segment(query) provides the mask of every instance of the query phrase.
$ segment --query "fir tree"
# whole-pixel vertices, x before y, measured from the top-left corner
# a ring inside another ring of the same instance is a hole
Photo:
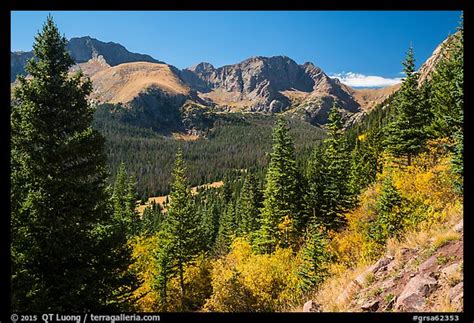
[[[381,170],[380,160],[380,149],[377,144],[378,140],[376,133],[371,131],[368,133],[359,135],[356,140],[356,144],[352,152],[352,162],[350,180],[349,187],[350,185],[351,193],[354,198],[365,188],[375,181],[377,172]]]
[[[322,157],[323,163],[320,171],[321,177],[318,191],[320,192],[320,196],[315,196],[314,199],[319,199],[318,204],[319,208],[316,213],[319,218],[317,222],[323,223],[329,228],[335,229],[341,226],[344,222],[343,213],[347,211],[352,205],[352,196],[349,185],[350,175],[350,155],[347,142],[344,133],[342,120],[342,116],[335,104],[329,112],[328,135],[324,142],[325,148]],[[315,185],[310,182],[309,185]]]
[[[293,143],[291,138],[288,133],[288,128],[284,119],[280,118],[277,122],[273,132],[273,145],[266,177],[266,183],[264,194],[263,206],[261,210],[261,227],[256,237],[255,244],[256,248],[261,252],[272,252],[277,245],[282,243],[282,233],[278,228],[284,219],[291,222],[292,237],[296,232],[296,230],[303,227],[306,219],[304,218],[301,205],[301,188],[298,179]]]
[[[119,167],[114,184],[112,198],[111,198],[113,206],[115,220],[122,225],[123,229],[130,236],[136,233],[138,229],[139,219],[138,213],[136,210],[136,204],[137,196],[135,184],[133,177],[128,177],[124,164],[122,163]]]
[[[153,201],[150,206],[145,208],[143,212],[141,221],[140,222],[140,233],[147,234],[154,234],[159,230],[164,219],[161,206]]]
[[[35,39],[33,50],[36,59],[31,59],[25,67],[31,78],[20,77],[13,93],[11,119],[11,167],[12,261],[12,309],[18,311],[61,311],[110,310],[120,308],[131,291],[133,278],[126,273],[131,259],[125,234],[114,219],[106,187],[106,158],[104,152],[104,138],[91,127],[94,110],[86,100],[92,89],[91,82],[79,72],[70,77],[69,69],[74,63],[66,49],[67,41],[60,34],[50,15]]]
[[[191,202],[191,192],[189,188],[185,174],[185,168],[180,149],[176,155],[175,167],[173,171],[172,178],[171,191],[169,196],[170,202],[167,214],[163,223],[161,234],[163,243],[167,248],[161,251],[161,259],[166,259],[167,263],[166,272],[172,275],[178,275],[181,289],[181,299],[184,300],[186,291],[185,289],[184,274],[185,266],[194,260],[200,250],[201,242],[200,219],[193,209]]]
[[[262,197],[255,178],[253,174],[249,173],[245,178],[240,197],[237,211],[240,215],[239,232],[243,235],[247,235],[259,229],[259,210],[261,206],[261,201]]]
[[[237,227],[235,216],[235,208],[233,203],[229,203],[227,207],[221,216],[219,222],[219,227],[217,235],[215,247],[217,254],[224,254],[229,251],[229,247],[233,239],[236,235]]]
[[[430,122],[430,112],[423,100],[422,93],[418,86],[418,74],[415,70],[415,62],[413,48],[409,47],[405,61],[403,62],[405,77],[395,99],[395,118],[387,127],[387,136],[385,141],[385,145],[388,151],[397,157],[407,157],[407,165],[411,165],[412,156],[418,153],[422,148],[427,138],[428,131],[427,128]]]
[[[382,190],[376,205],[377,213],[377,217],[374,223],[370,228],[369,236],[377,242],[382,244],[389,238],[399,233],[403,228],[404,219],[400,209],[402,203],[402,199],[398,191],[394,185],[391,177],[387,176],[384,180]]]
[[[322,226],[315,224],[311,224],[306,232],[305,239],[305,244],[302,250],[303,261],[298,271],[298,276],[300,277],[299,288],[304,292],[308,292],[323,281],[327,275],[328,271],[327,265],[330,259],[330,254],[328,250],[328,242]]]
[[[311,222],[317,222],[320,211],[323,193],[323,190],[325,186],[326,177],[325,168],[324,149],[323,145],[317,145],[313,150],[308,163],[306,172],[307,190],[305,195],[304,195],[307,212],[309,214]]]

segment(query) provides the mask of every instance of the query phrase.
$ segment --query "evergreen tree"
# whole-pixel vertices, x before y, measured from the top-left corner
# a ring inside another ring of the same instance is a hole
[[[403,228],[404,219],[400,208],[402,203],[402,199],[398,191],[394,185],[390,176],[387,176],[384,180],[381,193],[377,202],[376,208],[377,210],[377,217],[371,228],[370,226],[369,236],[382,245],[388,238],[400,233]]]
[[[221,216],[219,222],[219,227],[215,247],[217,254],[224,254],[229,251],[229,247],[233,239],[236,235],[237,227],[235,216],[235,208],[233,203],[229,203],[227,207]]]
[[[317,145],[313,150],[308,163],[306,171],[307,190],[304,196],[306,208],[310,218],[310,222],[317,222],[320,211],[323,193],[323,188],[324,190],[326,180],[324,152],[325,148],[321,145]]]
[[[137,196],[135,184],[133,177],[128,177],[124,164],[122,163],[119,167],[116,177],[113,190],[112,199],[111,197],[114,211],[114,216],[117,222],[121,224],[125,232],[130,236],[136,233],[139,228],[138,226],[139,222],[139,216],[136,210],[136,204]]]
[[[371,131],[368,133],[359,135],[356,140],[356,144],[352,152],[352,162],[350,180],[349,184],[353,197],[357,197],[361,190],[367,187],[376,180],[376,175],[378,171],[381,171],[380,158],[381,151],[378,143],[377,133]]]
[[[278,227],[285,220],[290,223],[293,238],[297,230],[303,227],[305,223],[304,213],[302,211],[300,184],[298,181],[298,176],[292,140],[288,133],[288,128],[284,119],[279,118],[273,132],[273,145],[266,177],[266,186],[264,192],[263,206],[261,210],[261,227],[256,237],[255,245],[258,250],[265,253],[272,252],[278,244],[284,245],[285,241],[281,239],[283,234]]]
[[[305,244],[302,250],[303,261],[298,271],[298,275],[300,278],[299,288],[304,292],[308,292],[323,281],[327,275],[328,271],[327,265],[330,259],[330,254],[328,250],[328,242],[322,226],[315,224],[311,224],[306,232],[305,239]]]
[[[261,206],[261,201],[262,197],[256,181],[255,176],[250,172],[245,178],[241,193],[237,212],[240,214],[240,219],[239,230],[240,234],[247,235],[259,229],[259,210]]]
[[[175,165],[172,176],[171,192],[169,196],[170,202],[167,214],[163,223],[161,235],[163,244],[168,247],[160,252],[161,258],[167,260],[166,273],[170,273],[171,276],[178,275],[181,289],[181,299],[184,300],[186,291],[185,289],[184,274],[185,267],[188,263],[192,262],[199,252],[201,244],[200,219],[193,209],[191,202],[191,192],[188,186],[182,154],[180,149],[176,155]]]
[[[198,197],[199,199],[197,204],[199,208],[199,212],[201,220],[201,230],[203,238],[202,241],[202,248],[207,251],[212,250],[216,240],[219,226],[219,211],[221,208],[215,189],[205,189]]]
[[[415,62],[413,48],[409,47],[405,61],[403,62],[405,77],[395,99],[395,118],[387,127],[387,136],[385,141],[385,145],[388,151],[397,157],[405,156],[407,159],[407,164],[411,166],[411,158],[421,150],[427,138],[428,131],[427,127],[430,123],[430,112],[423,100],[422,93],[418,86],[418,74],[415,70]]]
[[[146,207],[143,212],[141,221],[140,222],[140,232],[146,234],[152,234],[156,233],[159,229],[164,219],[163,216],[162,209],[159,204],[158,204],[153,201],[150,207]]]
[[[33,50],[36,59],[31,59],[25,67],[31,78],[20,77],[13,91],[11,111],[11,173],[12,257],[12,309],[16,311],[59,311],[112,310],[123,306],[122,302],[131,291],[133,279],[126,272],[131,262],[130,251],[126,244],[126,236],[114,219],[106,187],[106,162],[103,137],[91,128],[94,110],[86,100],[92,89],[91,82],[79,72],[70,78],[69,69],[74,63],[66,49],[67,41],[60,34],[50,15],[35,39]]]
[[[323,223],[329,228],[336,229],[344,223],[343,213],[347,211],[352,205],[352,196],[349,185],[350,175],[350,154],[344,132],[342,120],[342,116],[335,104],[329,112],[328,135],[324,142],[325,148],[322,158],[322,169],[318,171],[321,175],[321,179],[317,179],[320,183],[315,187],[319,187],[320,196],[315,196],[314,199],[319,199],[318,204],[319,208],[316,213],[319,219],[316,222]],[[315,185],[310,182],[309,185]]]
[[[433,114],[434,115],[431,127],[432,132],[438,137],[446,137],[452,140],[448,148],[453,152],[453,170],[461,177],[455,184],[462,190],[463,160],[463,140],[464,102],[463,83],[464,77],[464,45],[463,22],[461,18],[460,26],[458,28],[458,32],[451,36],[443,46],[442,51],[442,56],[439,61],[433,74],[431,91],[432,97],[431,101]]]

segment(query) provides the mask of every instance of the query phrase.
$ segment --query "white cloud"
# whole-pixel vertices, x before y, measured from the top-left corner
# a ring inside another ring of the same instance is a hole
[[[343,83],[349,86],[354,87],[384,87],[394,85],[402,82],[402,78],[386,78],[379,76],[365,75],[357,73],[350,72],[344,73],[339,73],[331,75],[332,78],[337,78]]]

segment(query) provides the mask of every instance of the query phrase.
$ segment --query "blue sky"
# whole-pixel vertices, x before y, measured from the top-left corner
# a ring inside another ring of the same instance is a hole
[[[461,11],[249,11],[245,12],[233,11],[146,12],[134,11],[51,11],[60,30],[68,38],[88,35],[99,40],[117,42],[134,52],[145,53],[181,69],[205,61],[218,67],[239,62],[251,56],[287,55],[300,64],[309,61],[322,68],[327,74],[340,77],[348,83],[370,86],[387,85],[398,81],[401,76],[401,62],[410,43],[414,46],[417,67],[427,59],[438,44],[456,30]],[[40,11],[15,11],[11,17],[11,50],[30,50],[34,36],[41,27],[48,13]]]

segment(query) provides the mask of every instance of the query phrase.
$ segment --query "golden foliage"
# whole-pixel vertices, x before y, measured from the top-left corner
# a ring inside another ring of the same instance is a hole
[[[298,257],[294,255],[291,249],[278,248],[273,254],[252,254],[251,247],[246,240],[239,238],[232,243],[230,254],[215,261],[212,272],[212,280],[213,294],[205,306],[205,310],[223,312],[246,311],[254,312],[259,311],[275,311],[280,310],[291,302],[299,299],[297,290],[298,278],[296,271],[300,263]]]
[[[154,288],[154,282],[155,278],[158,274],[158,270],[154,256],[158,247],[158,240],[156,236],[136,236],[131,240],[133,263],[130,269],[137,274],[140,284],[133,294],[133,298],[137,311],[150,312],[156,310],[159,298],[159,293]]]

